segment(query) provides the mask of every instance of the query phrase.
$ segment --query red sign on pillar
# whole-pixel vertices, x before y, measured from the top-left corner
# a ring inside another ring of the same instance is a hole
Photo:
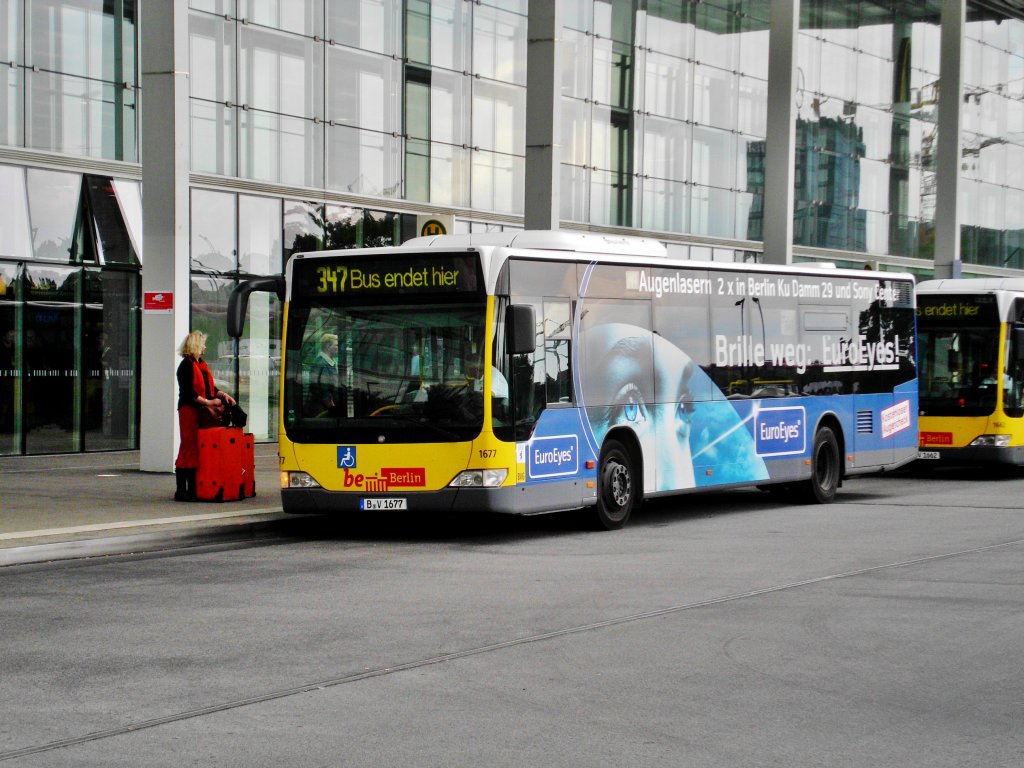
[[[167,291],[146,291],[143,297],[143,311],[149,313],[171,313],[173,309],[173,300],[174,296],[173,292]]]

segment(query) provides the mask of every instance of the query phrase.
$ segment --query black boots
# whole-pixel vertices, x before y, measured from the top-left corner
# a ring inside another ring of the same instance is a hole
[[[196,490],[196,469],[175,469],[176,483],[176,490],[174,496],[174,501],[192,502],[197,501]]]

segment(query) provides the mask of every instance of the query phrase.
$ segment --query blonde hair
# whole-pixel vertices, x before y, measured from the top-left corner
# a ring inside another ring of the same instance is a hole
[[[321,348],[325,348],[328,344],[337,343],[338,341],[338,335],[331,333],[326,333],[321,336]]]
[[[205,350],[205,345],[207,337],[202,331],[194,330],[187,335],[179,347],[179,354],[183,357],[189,357],[198,360]]]

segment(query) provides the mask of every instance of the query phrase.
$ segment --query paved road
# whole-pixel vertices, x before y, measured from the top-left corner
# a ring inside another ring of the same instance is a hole
[[[332,526],[298,519],[249,544],[0,569],[0,763],[21,766],[816,766],[1021,766],[1024,758],[1024,478],[944,472],[925,479],[902,475],[851,481],[829,507],[787,505],[752,490],[649,504],[619,533],[584,533],[567,517],[429,521],[410,518]]]

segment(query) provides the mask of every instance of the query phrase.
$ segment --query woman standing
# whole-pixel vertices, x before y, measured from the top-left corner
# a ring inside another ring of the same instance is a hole
[[[178,411],[180,438],[179,452],[175,463],[176,489],[174,497],[175,501],[196,501],[196,476],[199,463],[199,446],[198,431],[200,427],[222,423],[226,407],[234,406],[236,402],[229,394],[217,390],[211,372],[202,357],[206,347],[206,335],[199,331],[192,331],[186,336],[179,349],[182,359],[176,374],[179,393],[177,406]]]

